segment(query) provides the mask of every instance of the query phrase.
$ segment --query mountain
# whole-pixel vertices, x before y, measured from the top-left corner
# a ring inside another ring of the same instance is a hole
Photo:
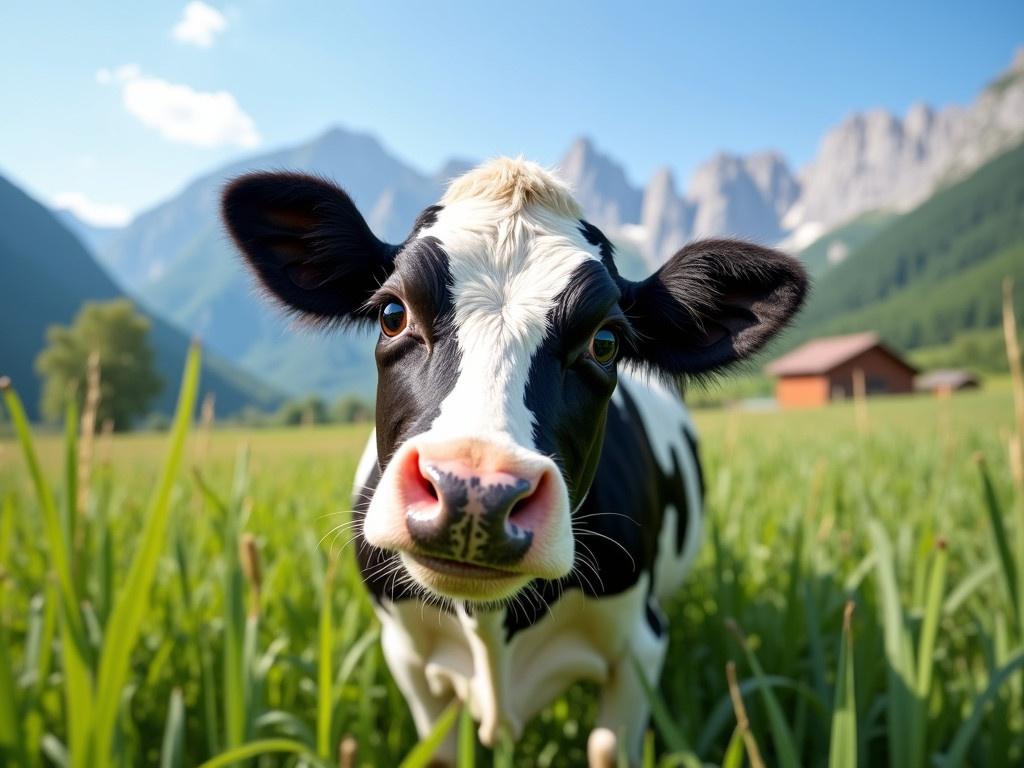
[[[663,168],[654,175],[644,191],[639,234],[640,246],[648,263],[652,266],[663,261],[689,239],[693,227],[694,213],[693,207],[678,193],[674,176],[669,168]]]
[[[200,336],[211,347],[245,369],[289,392],[316,391],[329,396],[345,390],[371,396],[376,382],[371,340],[363,335],[297,331],[253,290],[252,281],[223,231],[218,210],[220,192],[226,180],[252,170],[288,169],[311,172],[336,180],[350,193],[378,236],[396,243],[405,237],[419,210],[436,200],[448,178],[465,170],[468,161],[452,160],[430,178],[402,163],[370,136],[335,128],[304,144],[243,159],[197,179],[172,199],[138,216],[102,254],[103,261],[124,284],[138,293],[144,304]]]
[[[179,260],[204,247],[207,239],[222,237],[217,215],[220,192],[225,181],[251,170],[286,169],[315,172],[343,183],[378,235],[384,238],[401,239],[421,207],[436,198],[437,184],[390,155],[371,136],[335,128],[304,144],[234,162],[196,180],[169,201],[139,215],[100,255],[101,260],[129,290],[142,289],[145,295],[159,296],[159,289],[151,290],[168,274],[180,269]]]
[[[574,141],[558,165],[561,176],[570,186],[589,220],[598,227],[609,232],[615,232],[624,225],[637,223],[640,217],[642,198],[642,193],[630,184],[622,167],[607,156],[598,152],[589,138],[581,137]]]
[[[819,278],[808,303],[785,342],[792,346],[809,337],[872,329],[903,350],[948,344],[964,333],[997,327],[1001,321],[1001,282],[1006,275],[1015,279],[1018,307],[1024,300],[1024,144],[989,161],[963,180],[945,187],[912,211],[897,216]]]
[[[726,234],[733,234],[772,244],[783,235],[780,223],[781,216],[794,202],[799,191],[797,184],[783,158],[775,153],[764,152],[745,157],[720,153],[699,167],[693,175],[687,196],[694,209],[693,227],[689,237],[694,238]]]
[[[124,296],[123,292],[93,259],[81,242],[46,208],[31,198],[9,181],[0,177],[0,254],[0,325],[5,331],[0,342],[0,373],[10,376],[24,401],[30,416],[37,419],[41,384],[34,371],[34,359],[45,344],[45,331],[51,324],[71,322],[84,301],[113,299]],[[207,354],[203,357],[202,390],[215,393],[218,415],[229,415],[250,404],[265,408],[276,406],[280,398],[275,392],[230,366],[215,355]],[[158,317],[150,315],[152,323],[150,337],[156,353],[157,369],[166,383],[157,405],[162,411],[170,412],[173,406],[189,340],[185,334]]]
[[[886,228],[899,215],[895,212],[882,210],[864,213],[849,221],[829,231],[799,252],[799,257],[812,278],[818,278],[830,269],[846,260],[855,250]]]
[[[710,235],[732,234],[770,243],[782,238],[781,218],[798,197],[799,187],[783,158],[776,153],[766,152],[743,156],[720,153],[697,168],[686,191],[680,192],[671,171],[666,168],[658,170],[644,189],[633,187],[621,165],[597,150],[588,138],[576,139],[558,165],[559,171],[573,189],[588,219],[616,241],[630,241],[640,250],[649,270],[657,266],[689,240]]]
[[[826,230],[868,211],[884,209],[906,211],[921,203],[940,187],[962,178],[992,157],[1016,145],[1024,136],[1024,49],[1019,50],[1010,67],[992,83],[968,107],[952,106],[937,110],[921,103],[911,107],[903,119],[880,108],[852,115],[823,137],[815,159],[800,173],[801,194],[783,221],[788,230],[811,226]]]
[[[68,229],[94,254],[98,253],[105,249],[121,231],[122,227],[98,226],[87,222],[78,217],[70,209],[56,209],[52,211],[57,219]]]

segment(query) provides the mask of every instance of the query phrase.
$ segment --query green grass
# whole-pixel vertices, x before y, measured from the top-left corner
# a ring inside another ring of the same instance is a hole
[[[367,426],[281,430],[194,430],[189,435],[133,434],[97,440],[90,504],[81,516],[68,504],[66,459],[75,456],[73,433],[0,441],[0,764],[100,764],[105,753],[114,765],[338,765],[338,744],[350,736],[358,747],[357,765],[420,765],[429,759],[381,657],[376,620],[360,585],[350,547],[332,529],[348,520],[349,487]],[[867,435],[859,432],[851,405],[796,412],[697,411],[707,482],[708,532],[690,581],[670,605],[671,643],[661,684],[649,693],[656,713],[643,765],[749,765],[749,756],[729,698],[726,664],[735,662],[753,740],[767,765],[844,766],[907,765],[1016,766],[1024,762],[1024,638],[1021,631],[1024,500],[1014,493],[1004,447],[1013,422],[1011,393],[1003,383],[944,401],[924,397],[871,400]],[[518,744],[483,750],[458,708],[451,709],[439,727],[456,730],[463,765],[578,766],[584,761],[587,732],[595,716],[594,686],[581,683],[542,712]],[[183,468],[173,472],[177,448]]]

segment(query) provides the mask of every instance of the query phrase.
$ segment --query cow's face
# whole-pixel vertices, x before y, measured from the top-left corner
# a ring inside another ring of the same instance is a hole
[[[377,449],[382,474],[363,524],[368,543],[397,553],[410,578],[434,595],[488,602],[510,598],[535,578],[558,579],[570,573],[576,557],[571,515],[587,495],[600,454],[606,411],[622,360],[670,377],[704,373],[732,363],[758,349],[799,307],[806,287],[803,272],[792,258],[736,241],[706,241],[686,247],[647,280],[634,284],[616,274],[610,242],[583,220],[566,187],[537,166],[523,161],[497,160],[454,182],[439,205],[424,210],[407,241],[396,247],[377,241],[345,193],[321,180],[289,174],[259,174],[238,179],[225,193],[224,210],[229,228],[265,287],[290,308],[325,322],[378,322]]]

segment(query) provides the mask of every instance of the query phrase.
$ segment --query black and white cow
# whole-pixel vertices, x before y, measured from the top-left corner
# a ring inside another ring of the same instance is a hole
[[[596,751],[615,736],[637,751],[648,713],[634,655],[652,681],[659,676],[667,644],[666,622],[658,603],[678,589],[701,541],[702,480],[693,427],[674,389],[657,383],[722,369],[759,349],[801,307],[806,277],[796,260],[766,248],[731,240],[706,240],[686,246],[648,279],[634,283],[619,276],[609,240],[585,220],[565,184],[532,162],[499,158],[453,181],[440,203],[423,211],[405,242],[395,246],[377,240],[346,193],[322,179],[287,173],[252,174],[234,181],[223,196],[227,227],[264,288],[288,309],[321,324],[379,324],[376,430],[360,462],[355,495],[359,562],[380,616],[385,657],[423,735],[454,697],[469,704],[484,744],[493,744],[501,729],[517,738],[527,721],[575,680],[590,679],[602,685],[599,718],[589,744]]]

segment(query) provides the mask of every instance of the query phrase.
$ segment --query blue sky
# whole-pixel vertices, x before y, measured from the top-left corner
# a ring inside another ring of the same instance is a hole
[[[429,172],[451,156],[471,158],[520,153],[548,164],[556,163],[573,138],[584,133],[623,164],[634,183],[644,183],[657,168],[668,164],[684,183],[696,165],[716,151],[780,150],[797,167],[812,158],[822,133],[852,111],[879,106],[901,113],[917,100],[939,105],[967,102],[1008,63],[1024,37],[1024,2],[835,3],[693,2],[655,3],[533,2],[332,3],[276,0],[210,0],[208,7],[177,2],[6,3],[0,17],[0,171],[45,201],[67,200],[110,220],[150,207],[181,188],[190,178],[239,155],[303,141],[332,125],[370,131],[404,161]]]

